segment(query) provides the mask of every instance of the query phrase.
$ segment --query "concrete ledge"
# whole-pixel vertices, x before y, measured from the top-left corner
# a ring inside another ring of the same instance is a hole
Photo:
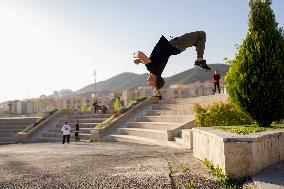
[[[192,129],[186,129],[182,130],[182,142],[183,146],[187,148],[188,149],[192,149],[193,147],[193,134]]]
[[[213,162],[214,165],[218,165],[230,175],[234,177],[252,175],[260,171],[264,168],[280,161],[284,159],[284,129],[263,132],[246,135],[239,135],[225,132],[208,127],[204,128],[193,128],[193,156],[203,161],[205,158]]]
[[[34,135],[40,130],[53,120],[55,117],[61,114],[62,114],[62,110],[57,110],[57,111],[37,125],[28,132],[27,133],[23,132],[18,132],[16,136],[16,143],[23,143],[28,142],[30,138]]]
[[[149,104],[159,103],[159,99],[156,97],[150,97],[138,104],[134,107],[125,113],[119,116],[115,121],[111,123],[107,126],[103,128],[95,128],[91,129],[91,141],[100,141],[100,138],[104,136],[107,132],[116,127],[120,124],[122,123],[129,118],[135,113],[139,111],[145,106]]]

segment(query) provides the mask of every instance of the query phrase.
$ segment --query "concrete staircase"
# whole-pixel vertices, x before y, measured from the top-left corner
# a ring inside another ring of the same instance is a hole
[[[91,134],[90,133],[90,129],[96,127],[96,125],[102,122],[106,119],[112,115],[110,114],[103,114],[83,113],[70,113],[72,114],[62,115],[58,116],[53,122],[53,124],[51,124],[47,127],[43,129],[38,137],[38,141],[41,142],[61,142],[62,140],[62,136],[61,129],[64,124],[66,120],[73,130],[75,129],[75,122],[77,119],[80,127],[80,131],[79,135],[81,141],[89,141],[90,139]],[[69,139],[72,141],[74,140],[74,135]]]
[[[162,100],[157,104],[151,104],[145,107],[138,113],[137,113],[123,124],[120,125],[116,128],[108,132],[102,139],[104,141],[111,141],[126,142],[146,144],[154,145],[167,146],[178,148],[184,148],[184,144],[181,135],[181,129],[191,129],[194,125],[195,118],[194,115],[193,107],[195,103],[206,105],[221,101],[226,101],[227,97],[224,95],[214,95],[212,96],[205,96],[193,98],[184,98],[176,99]]]
[[[173,141],[170,141],[170,131],[174,131],[179,134],[184,125],[190,123],[188,126],[191,128],[195,119],[194,117],[192,108],[194,104],[190,102],[190,99],[177,99],[175,100],[162,100],[157,104],[151,104],[147,106],[139,113],[132,118],[132,120],[128,120],[126,123],[121,125],[117,128],[112,131],[103,139],[108,141],[129,142],[156,145],[165,146],[178,147],[182,148],[182,144],[179,143],[179,138],[172,137]]]
[[[19,132],[23,130],[28,126],[32,124],[37,121],[41,117],[26,117],[24,118],[20,117],[17,117],[13,118],[0,118],[0,143],[6,143],[4,144],[11,143],[15,143],[16,139],[16,134]]]

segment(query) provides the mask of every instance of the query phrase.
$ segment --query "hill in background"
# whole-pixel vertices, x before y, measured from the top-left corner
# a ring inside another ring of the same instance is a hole
[[[96,86],[97,91],[100,91],[101,93],[105,93],[113,91],[121,92],[128,89],[132,89],[141,86],[147,86],[146,80],[149,74],[147,73],[141,74],[137,74],[128,72],[124,72],[104,81],[98,82]],[[194,83],[198,81],[203,82],[210,80],[212,80],[213,72],[217,69],[223,79],[223,77],[228,71],[230,66],[223,64],[210,64],[212,71],[210,72],[206,72],[200,69],[193,68],[172,76],[165,78],[166,83],[165,87],[169,87],[170,85],[177,84],[190,84]],[[79,94],[81,94],[94,91],[95,84],[91,84],[77,91],[75,91]]]

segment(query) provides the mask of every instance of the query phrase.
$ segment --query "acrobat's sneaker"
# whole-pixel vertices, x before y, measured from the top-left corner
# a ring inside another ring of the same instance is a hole
[[[194,64],[194,66],[196,66],[202,68],[202,69],[210,71],[212,69],[206,64],[206,60],[198,61],[196,60]]]

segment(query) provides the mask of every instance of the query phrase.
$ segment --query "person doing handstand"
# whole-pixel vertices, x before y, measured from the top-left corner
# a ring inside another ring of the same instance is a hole
[[[134,63],[138,65],[140,63],[145,64],[146,67],[150,74],[147,80],[149,85],[155,88],[158,92],[164,85],[164,80],[161,76],[170,56],[179,54],[184,51],[189,47],[195,46],[197,53],[197,58],[194,65],[206,70],[212,70],[206,63],[206,61],[203,57],[205,47],[206,37],[206,33],[203,31],[194,31],[196,32],[187,33],[179,37],[174,38],[169,41],[163,36],[160,39],[154,48],[150,56],[151,57],[146,56],[142,51],[138,51],[133,54]]]

